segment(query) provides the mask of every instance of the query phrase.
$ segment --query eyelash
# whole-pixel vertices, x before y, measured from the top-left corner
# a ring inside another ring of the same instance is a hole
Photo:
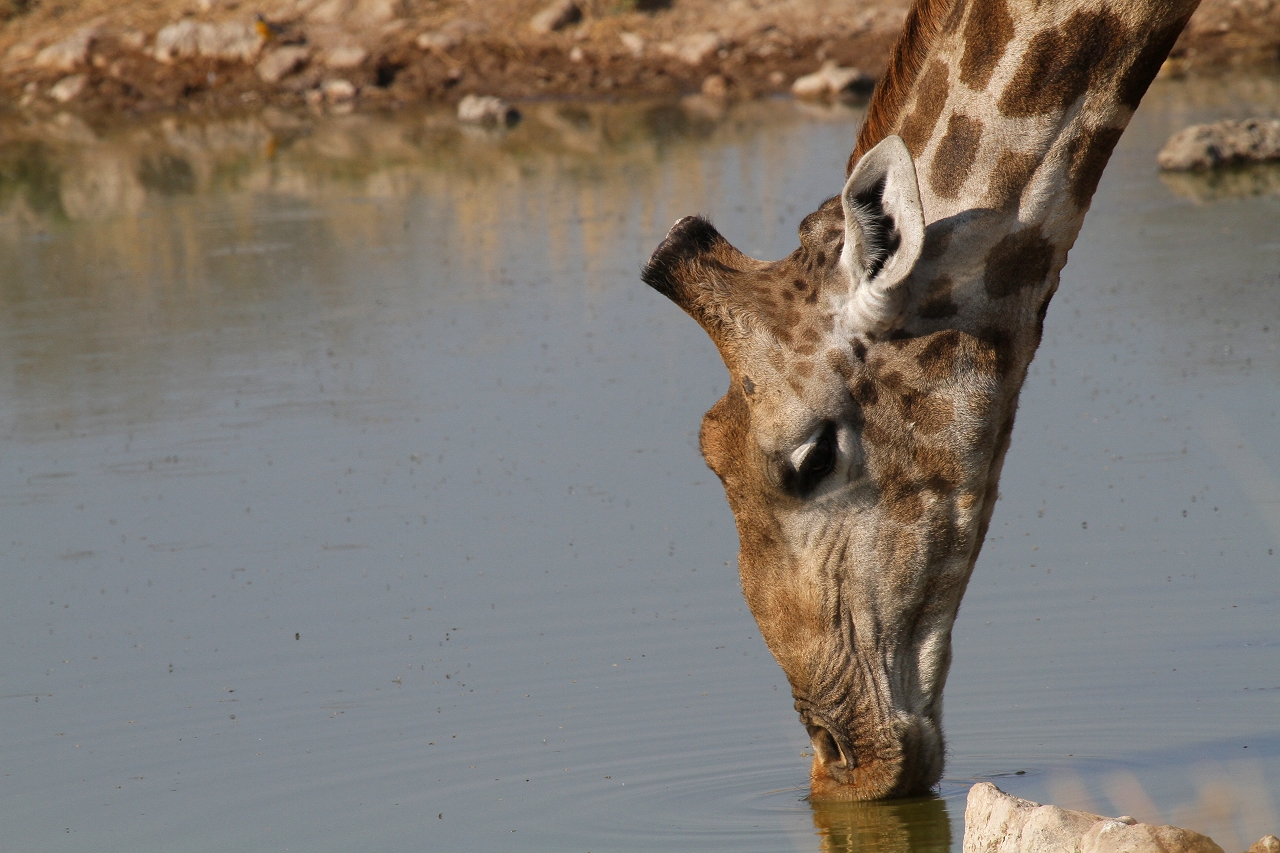
[[[805,456],[796,470],[796,491],[802,495],[809,493],[834,469],[838,456],[838,448],[836,444],[834,425],[827,424],[819,439]]]

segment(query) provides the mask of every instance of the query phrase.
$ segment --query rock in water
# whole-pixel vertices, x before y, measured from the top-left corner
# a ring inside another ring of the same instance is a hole
[[[970,789],[965,816],[964,853],[1222,853],[1222,848],[1204,835],[1177,827],[1131,822],[1133,818],[1117,819],[1035,803],[1006,794],[990,783],[979,783]]]
[[[1246,853],[1280,853],[1280,838],[1274,835],[1267,835],[1251,846]]]
[[[491,96],[466,95],[459,104],[457,115],[459,121],[466,123],[510,126],[516,124],[521,118],[519,111],[499,98]]]
[[[1157,156],[1157,162],[1161,169],[1173,171],[1205,170],[1280,160],[1280,120],[1266,120],[1253,118],[1241,121],[1224,120],[1216,123],[1189,126],[1171,137]]]

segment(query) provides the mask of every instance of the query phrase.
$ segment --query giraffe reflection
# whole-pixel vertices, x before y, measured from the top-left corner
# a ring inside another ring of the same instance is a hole
[[[937,797],[884,801],[811,801],[815,828],[820,839],[822,853],[950,853],[952,837],[950,820],[945,802]]]

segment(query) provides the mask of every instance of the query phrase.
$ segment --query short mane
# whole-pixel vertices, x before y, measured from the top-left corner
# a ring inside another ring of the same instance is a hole
[[[903,31],[893,49],[888,67],[875,88],[855,147],[847,163],[846,176],[850,174],[860,158],[886,136],[896,123],[933,43],[952,9],[961,0],[916,0],[906,18]]]

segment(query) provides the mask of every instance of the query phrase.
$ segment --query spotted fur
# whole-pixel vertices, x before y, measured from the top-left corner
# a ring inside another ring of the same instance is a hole
[[[903,139],[920,189],[914,261],[900,287],[905,308],[884,327],[851,326],[844,312],[855,286],[841,260],[850,233],[838,195],[801,222],[798,248],[782,261],[760,262],[738,252],[703,218],[680,220],[647,264],[642,278],[693,316],[714,340],[730,372],[730,389],[703,418],[700,440],[705,459],[722,481],[738,527],[742,588],[764,638],[790,681],[796,709],[814,744],[813,799],[862,799],[923,793],[938,782],[943,768],[942,691],[950,661],[950,629],[991,519],[1022,385],[1065,261],[1114,145],[1197,0],[918,0],[873,99],[846,174],[891,134]],[[853,223],[892,237],[883,209],[857,202],[848,209]],[[896,244],[871,237],[866,269],[875,273]]]

